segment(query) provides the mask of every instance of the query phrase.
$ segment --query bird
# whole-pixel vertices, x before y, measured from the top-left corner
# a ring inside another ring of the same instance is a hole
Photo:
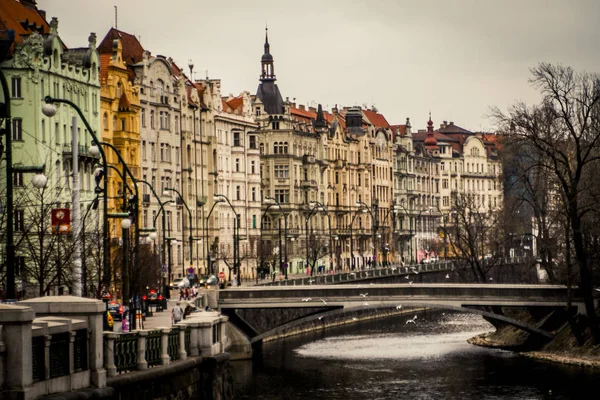
[[[492,279],[490,276],[489,281],[493,281],[493,277]]]
[[[449,274],[446,274],[445,278],[448,279],[450,278]]]
[[[310,285],[311,284],[316,281],[313,279],[308,281]]]
[[[348,275],[352,276],[356,276],[357,275],[353,272]]]
[[[322,301],[324,305],[327,305],[327,303],[324,299],[320,299],[320,301]]]
[[[409,278],[408,274],[407,276],[406,274],[405,279],[408,280]]]
[[[302,302],[306,302],[311,301],[311,298],[306,298],[302,299]]]
[[[406,324],[412,323],[414,324],[417,318],[416,314],[413,318],[406,321]]]
[[[409,284],[412,285],[414,283],[411,281],[409,281]]]
[[[323,316],[321,316],[317,318],[320,320],[322,320]]]
[[[400,310],[402,307],[402,305],[397,305],[396,308],[398,310]]]
[[[368,296],[368,293],[363,293],[359,294],[360,296],[364,298]]]
[[[395,267],[394,267],[390,270],[393,272],[394,272],[398,269]]]

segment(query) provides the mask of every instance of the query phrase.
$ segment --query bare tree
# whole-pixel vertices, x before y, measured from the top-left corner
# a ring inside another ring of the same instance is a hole
[[[531,146],[541,153],[535,165],[544,172],[553,176],[557,182],[555,188],[550,188],[549,193],[554,189],[557,194],[551,201],[563,202],[568,220],[575,260],[579,270],[580,286],[584,300],[590,329],[595,343],[600,343],[600,329],[594,306],[593,295],[593,264],[591,243],[595,241],[591,232],[585,230],[592,222],[590,216],[597,214],[598,206],[596,185],[590,185],[590,180],[598,166],[600,139],[600,75],[583,72],[578,73],[569,67],[542,63],[531,70],[532,75],[531,82],[542,94],[543,100],[539,105],[529,106],[521,102],[516,103],[505,113],[496,108],[492,110],[492,116],[506,134],[516,142]]]

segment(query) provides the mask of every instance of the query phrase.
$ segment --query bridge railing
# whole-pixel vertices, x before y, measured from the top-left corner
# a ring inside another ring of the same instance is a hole
[[[262,285],[269,286],[288,286],[318,284],[333,284],[343,282],[348,282],[358,280],[362,280],[375,277],[383,277],[397,275],[405,275],[416,274],[424,272],[448,271],[455,268],[455,263],[449,260],[433,263],[408,265],[396,264],[391,264],[364,269],[359,269],[352,271],[347,271],[331,273],[317,274],[313,276],[308,276],[300,278],[261,283]]]
[[[178,360],[185,360],[189,356],[212,356],[224,352],[226,339],[225,328],[228,317],[219,315],[214,312],[193,313],[186,319],[171,327],[159,328],[151,330],[140,330],[127,333],[104,332],[104,366],[109,378],[121,374],[166,365]]]

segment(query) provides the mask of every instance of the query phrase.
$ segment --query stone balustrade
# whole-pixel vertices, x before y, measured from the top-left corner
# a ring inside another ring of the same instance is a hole
[[[196,312],[174,327],[135,331],[127,333],[103,332],[103,320],[106,310],[103,301],[67,296],[54,297],[50,296],[27,300],[11,305],[0,305],[0,398],[10,400],[29,400],[52,394],[72,391],[87,388],[106,388],[107,378],[132,371],[139,371],[167,365],[177,360],[185,360],[190,357],[211,357],[224,353],[226,340],[225,328],[228,318],[216,312]]]

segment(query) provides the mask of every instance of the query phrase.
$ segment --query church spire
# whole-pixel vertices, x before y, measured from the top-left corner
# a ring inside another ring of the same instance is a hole
[[[276,79],[274,72],[273,57],[270,53],[270,45],[268,41],[268,27],[265,27],[265,36],[264,53],[261,59],[262,72],[260,79],[262,81],[275,81]]]

